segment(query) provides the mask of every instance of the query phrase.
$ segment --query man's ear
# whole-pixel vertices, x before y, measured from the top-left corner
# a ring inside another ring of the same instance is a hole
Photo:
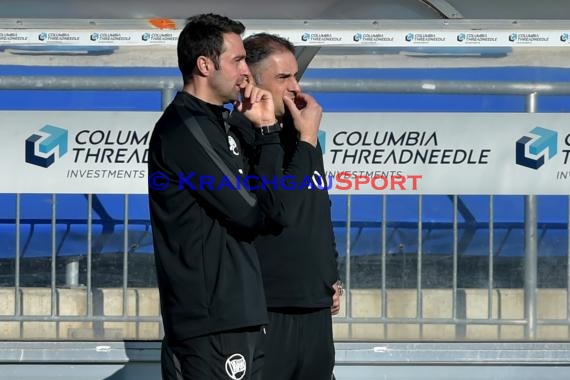
[[[212,61],[210,58],[203,56],[199,56],[197,59],[196,67],[199,73],[204,76],[209,76],[210,72],[213,70],[214,66]]]

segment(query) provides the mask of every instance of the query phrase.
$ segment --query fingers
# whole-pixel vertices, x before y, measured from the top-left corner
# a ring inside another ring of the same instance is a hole
[[[283,97],[283,101],[286,106],[293,117],[299,117],[299,115],[307,114],[320,115],[322,112],[322,108],[313,97],[307,94],[303,93],[297,93],[294,100],[287,97]]]
[[[282,98],[284,103],[287,107],[292,117],[295,128],[299,133],[299,141],[307,142],[316,148],[317,142],[318,129],[319,129],[322,116],[322,109],[321,107],[312,96],[302,93],[298,93],[294,100],[286,97]],[[301,109],[296,104],[301,104],[303,105]]]
[[[331,309],[331,315],[337,315],[340,311],[340,305],[336,306],[332,306]]]
[[[296,96],[295,102],[299,102],[301,104],[305,103],[305,106],[313,105],[317,105],[317,103],[315,99],[310,95],[306,93],[297,93]]]
[[[236,111],[240,112],[257,127],[262,126],[272,125],[276,123],[275,113],[275,109],[272,96],[270,92],[257,87],[244,81],[240,85],[240,90],[243,97],[234,103]]]
[[[241,85],[243,98],[249,102],[250,104],[254,104],[263,101],[271,100],[271,93],[268,91],[262,89],[244,81]]]
[[[333,297],[333,302],[331,306],[331,314],[334,315],[338,314],[340,310],[340,297],[339,297],[336,292],[335,295]]]
[[[283,97],[283,101],[285,105],[289,111],[294,120],[300,117],[300,112],[296,105],[294,101],[288,97]]]
[[[338,283],[336,283],[332,285],[332,286],[334,290],[334,293],[332,297],[331,314],[334,315],[338,314],[340,310],[341,305],[340,300],[340,296],[342,295],[341,290],[341,288]]]
[[[290,112],[297,110],[302,110],[307,107],[320,107],[316,101],[313,97],[307,94],[302,93],[298,93],[292,101],[289,97],[283,97],[283,101],[287,106]]]
[[[243,103],[239,101],[234,101],[233,104],[234,109],[238,111],[239,112],[243,112]]]

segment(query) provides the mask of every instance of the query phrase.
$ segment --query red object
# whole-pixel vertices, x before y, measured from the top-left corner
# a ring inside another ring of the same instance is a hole
[[[150,24],[154,26],[155,27],[162,29],[176,29],[176,24],[173,20],[164,18],[152,18],[148,20]]]

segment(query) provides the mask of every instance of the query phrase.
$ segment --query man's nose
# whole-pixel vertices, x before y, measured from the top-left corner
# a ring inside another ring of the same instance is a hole
[[[240,74],[247,77],[252,77],[252,75],[248,65],[244,62],[246,61],[242,61],[242,63],[240,66]]]
[[[296,78],[292,77],[291,80],[290,87],[290,91],[295,93],[296,94],[301,92],[301,89],[299,84]]]

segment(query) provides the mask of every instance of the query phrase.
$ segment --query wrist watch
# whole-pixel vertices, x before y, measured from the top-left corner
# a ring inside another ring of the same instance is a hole
[[[280,132],[282,128],[280,123],[278,122],[277,122],[272,125],[266,126],[262,126],[258,128],[257,129],[261,135],[268,135],[268,134]]]

